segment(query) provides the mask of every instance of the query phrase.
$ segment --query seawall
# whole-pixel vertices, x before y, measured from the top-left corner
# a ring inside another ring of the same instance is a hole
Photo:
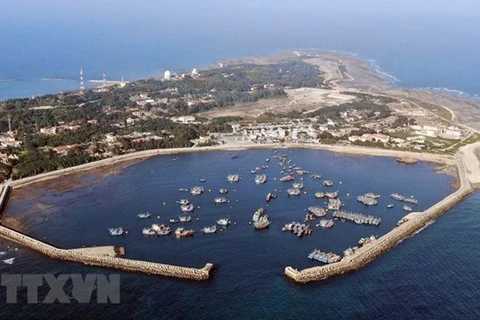
[[[439,217],[441,214],[455,205],[474,190],[467,175],[463,157],[457,157],[457,164],[461,185],[459,189],[424,211],[417,216],[405,222],[392,230],[372,243],[366,245],[358,250],[355,254],[345,257],[339,262],[331,264],[299,270],[289,266],[285,268],[285,275],[297,282],[302,283],[321,280],[334,276],[354,271],[362,267],[382,254],[390,250],[403,240],[423,228],[431,221]]]
[[[3,226],[0,226],[0,237],[18,244],[22,246],[36,251],[50,258],[60,260],[70,261],[92,266],[102,267],[125,271],[172,277],[196,280],[207,280],[210,276],[210,271],[213,265],[209,263],[200,269],[187,267],[183,267],[165,264],[137,260],[127,259],[97,254],[91,254],[82,251],[62,249],[55,247]]]

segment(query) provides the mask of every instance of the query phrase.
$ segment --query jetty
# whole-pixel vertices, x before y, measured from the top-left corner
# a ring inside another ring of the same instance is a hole
[[[480,167],[478,159],[474,165],[469,161],[475,148],[471,146],[469,146],[456,155],[456,161],[460,183],[460,188],[440,201],[424,211],[419,213],[410,214],[403,218],[404,222],[383,236],[360,248],[352,255],[344,256],[341,261],[327,265],[298,270],[292,266],[287,266],[284,271],[286,276],[296,282],[303,283],[322,280],[334,276],[343,274],[357,270],[384,253],[388,251],[407,238],[426,227],[429,223],[437,218],[443,213],[454,206],[473,191],[475,187],[479,187],[479,177]],[[475,146],[480,147],[479,142]]]
[[[146,261],[121,258],[120,256],[126,254],[123,247],[106,246],[74,249],[61,249],[4,226],[0,224],[0,237],[42,254],[52,259],[68,261],[80,263],[86,265],[106,268],[129,272],[142,273],[146,274],[195,280],[199,281],[204,280],[209,280],[213,264],[208,263],[202,268],[185,267]],[[4,207],[12,187],[7,184],[2,189],[0,195],[0,207]]]

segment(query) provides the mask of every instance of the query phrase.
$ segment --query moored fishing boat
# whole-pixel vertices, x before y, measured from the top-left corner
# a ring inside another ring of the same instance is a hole
[[[296,196],[300,195],[301,191],[300,189],[296,188],[289,188],[291,189],[287,189],[287,192],[289,196]]]
[[[334,221],[332,220],[323,219],[318,222],[320,223],[316,225],[319,227],[326,228],[330,228],[334,226]]]
[[[309,260],[310,259],[315,260],[328,264],[337,262],[341,260],[341,256],[336,254],[332,252],[324,252],[318,249],[316,249],[308,255]]]
[[[222,189],[219,189],[219,193],[222,194],[227,194],[228,193],[228,189],[224,188],[220,188]]]
[[[265,229],[268,228],[271,223],[271,222],[268,217],[268,215],[263,215],[265,216],[260,217],[258,221],[254,222],[254,228],[257,230]]]
[[[267,175],[265,174],[259,174],[261,175],[256,175],[255,179],[254,180],[256,184],[262,184],[266,182],[267,180]]]
[[[206,234],[216,233],[217,229],[216,225],[209,227],[205,227],[200,230]]]
[[[148,212],[143,212],[145,213],[141,213],[136,216],[140,219],[145,219],[150,218],[152,214]]]
[[[240,180],[240,176],[237,174],[231,174],[227,176],[227,177],[228,182],[235,183],[233,182],[238,182]]]
[[[121,227],[118,227],[114,228],[108,228],[108,232],[109,230],[110,235],[115,236],[119,236],[124,234],[124,229]]]
[[[194,211],[194,205],[191,203],[187,205],[181,205],[181,207],[180,207],[182,212],[190,212]]]
[[[316,192],[314,196],[316,197],[314,198],[320,199],[325,197],[325,193],[321,192]]]
[[[385,207],[389,208],[393,208],[394,206],[394,204],[389,204]]]
[[[189,237],[194,235],[194,230],[192,229],[187,230],[182,227],[180,227],[175,230],[175,236],[178,238],[182,238]]]
[[[226,203],[229,201],[224,197],[219,197],[214,199],[215,204],[221,204]]]
[[[333,186],[334,182],[333,184],[333,181],[329,180],[325,180],[322,182],[324,186],[330,187]]]
[[[204,192],[204,188],[200,186],[196,186],[192,188],[190,192],[191,192],[192,195],[200,195]]]
[[[272,199],[275,199],[277,197],[276,194],[272,193],[268,193],[266,197],[266,201],[268,202]]]
[[[187,215],[188,216],[180,216],[179,219],[180,222],[191,222],[192,219],[191,216]]]
[[[329,198],[330,199],[334,199],[338,197],[338,191],[334,191],[336,192],[327,192],[325,193],[325,197]]]
[[[230,220],[226,218],[223,218],[218,220],[217,219],[216,223],[221,226],[228,226],[231,222]]]
[[[180,221],[177,219],[171,218],[170,220],[169,218],[169,222],[173,224],[177,223]]]
[[[154,229],[152,228],[145,228],[142,230],[142,234],[145,235],[156,235],[156,233]]]
[[[288,175],[286,176],[285,176],[281,178],[280,179],[281,182],[286,182],[294,180],[294,176],[292,175]]]
[[[263,214],[264,210],[263,208],[259,208],[254,214],[252,218],[252,219],[254,222],[258,221],[261,215]]]
[[[326,215],[327,213],[325,209],[321,207],[317,206],[311,206],[307,208],[308,211],[313,214],[317,217],[322,217]]]
[[[412,207],[407,205],[403,205],[403,210],[407,211],[408,212],[412,212],[413,211]]]
[[[295,189],[303,189],[304,187],[303,181],[299,181],[301,182],[294,182],[292,183],[292,187]]]
[[[328,209],[331,210],[339,210],[343,204],[339,198],[330,198],[328,204]]]
[[[190,201],[187,199],[180,199],[180,200],[176,202],[181,205],[186,205],[190,204]]]
[[[152,227],[156,234],[160,236],[169,235],[172,231],[170,227],[168,226],[163,225],[163,224],[159,226],[158,224],[153,224]]]

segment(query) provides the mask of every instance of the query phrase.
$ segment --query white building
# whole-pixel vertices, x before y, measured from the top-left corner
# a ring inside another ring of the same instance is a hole
[[[167,80],[171,78],[171,72],[168,70],[167,69],[164,73],[164,79],[165,79]]]

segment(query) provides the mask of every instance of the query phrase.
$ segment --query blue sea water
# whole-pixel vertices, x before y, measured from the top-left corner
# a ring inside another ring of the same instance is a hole
[[[285,1],[263,0],[231,1],[214,0],[198,1],[146,0],[137,2],[127,1],[86,0],[77,2],[24,0],[20,3],[13,1],[0,1],[0,37],[2,48],[0,52],[0,80],[12,79],[16,82],[0,82],[0,100],[13,97],[24,97],[78,88],[78,75],[80,66],[84,67],[86,79],[101,79],[103,70],[107,72],[107,79],[118,80],[123,76],[127,80],[162,75],[164,70],[179,71],[202,67],[225,58],[277,53],[298,48],[313,48],[353,52],[366,59],[373,59],[382,70],[396,77],[398,86],[435,88],[466,97],[479,97],[480,84],[477,80],[479,69],[479,24],[480,10],[475,0],[446,1],[440,0],[405,1],[368,0],[364,1],[346,0],[341,2],[322,0]],[[40,78],[61,78],[65,81],[41,81]]]
[[[301,268],[317,265],[306,257],[315,247],[340,253],[346,248],[355,245],[360,237],[387,233],[404,214],[399,203],[391,210],[384,207],[392,201],[388,196],[392,191],[415,196],[421,201],[416,209],[423,210],[453,191],[451,177],[436,173],[434,166],[425,163],[409,166],[397,163],[393,158],[340,156],[321,151],[295,149],[284,151],[296,164],[333,180],[347,209],[380,216],[383,220],[379,228],[338,221],[332,229],[324,230],[317,228],[311,236],[299,239],[280,230],[284,224],[304,217],[306,208],[311,205],[323,205],[323,200],[314,199],[314,191],[327,190],[319,181],[303,175],[306,193],[292,199],[284,192],[291,184],[278,181],[281,169],[269,150],[222,152],[182,155],[175,161],[173,156],[151,158],[122,170],[120,174],[103,177],[88,175],[83,177],[83,186],[64,192],[38,188],[11,200],[6,210],[6,215],[22,217],[33,236],[58,246],[68,248],[96,245],[118,245],[126,247],[127,257],[197,267],[211,261],[216,267],[212,279],[206,282],[195,282],[135,274],[121,273],[121,304],[117,305],[26,305],[21,303],[2,307],[0,314],[14,318],[27,313],[38,318],[72,318],[81,315],[88,318],[116,319],[121,318],[194,319],[245,319],[310,318],[335,319],[341,318],[370,319],[454,318],[475,319],[480,315],[478,282],[480,255],[475,249],[479,239],[479,219],[474,210],[480,205],[479,192],[469,197],[420,233],[404,241],[391,251],[356,272],[324,281],[305,285],[294,284],[283,275],[284,266],[290,265]],[[50,260],[28,250],[8,251],[6,257],[17,257],[13,266],[0,265],[0,273],[92,273],[117,274],[113,271]],[[141,228],[157,222],[163,223],[182,214],[174,200],[189,198],[199,207],[192,215],[194,220],[187,226],[198,230],[194,238],[180,239],[173,237],[150,238],[141,235]],[[260,206],[264,207],[273,222],[268,230],[254,231],[249,222],[254,211]],[[233,224],[215,235],[202,235],[198,229],[214,224],[222,216],[234,220]],[[250,169],[265,164],[266,157],[272,159],[266,172],[269,178],[265,185],[255,185]],[[379,205],[369,208],[361,206],[356,200],[357,195],[370,191],[381,194]],[[177,190],[200,184],[200,178],[206,178],[204,195],[195,197]],[[213,202],[220,187],[228,187],[230,203],[216,206]],[[122,237],[109,237],[107,227],[122,226],[130,232]],[[242,179],[238,184],[228,184],[226,174],[241,173]],[[266,207],[265,194],[276,189],[279,196]],[[154,214],[153,219],[140,221],[135,214],[148,210]],[[19,290],[19,301],[26,301],[26,290]],[[0,290],[0,300],[4,301],[5,291]],[[0,247],[3,251],[8,242],[3,242]]]

